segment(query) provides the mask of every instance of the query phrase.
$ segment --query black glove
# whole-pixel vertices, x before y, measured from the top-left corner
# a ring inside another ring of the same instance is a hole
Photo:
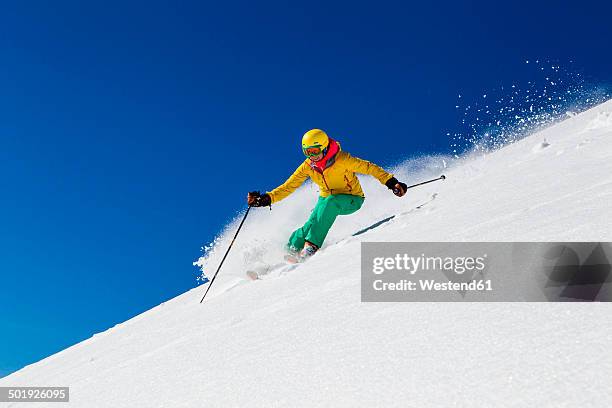
[[[400,182],[394,177],[390,178],[385,184],[389,189],[391,189],[396,196],[401,197],[406,193],[407,189],[407,185],[404,183]]]
[[[258,191],[248,192],[247,201],[248,205],[252,207],[263,207],[271,205],[271,197],[266,193],[262,194]]]

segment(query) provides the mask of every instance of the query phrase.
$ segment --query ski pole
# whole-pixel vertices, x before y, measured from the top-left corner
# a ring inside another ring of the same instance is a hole
[[[407,185],[407,189],[408,189],[425,184],[440,180],[444,180],[446,178],[445,175],[441,175],[440,177],[426,181],[408,186]]]
[[[247,217],[250,210],[251,206],[249,206],[246,211],[232,240],[227,250],[218,267],[218,268],[212,278],[204,295],[201,300],[200,303],[202,303],[207,294],[215,280],[215,279],[221,268],[235,240]]]

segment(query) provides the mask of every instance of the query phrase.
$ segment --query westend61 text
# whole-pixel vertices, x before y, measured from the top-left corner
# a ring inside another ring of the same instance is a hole
[[[443,282],[437,282],[433,280],[427,280],[421,279],[416,282],[409,280],[401,280],[397,282],[385,282],[381,280],[373,280],[373,287],[375,291],[414,291],[418,290],[425,291],[493,291],[491,280],[476,280],[469,282],[453,282],[449,281]]]

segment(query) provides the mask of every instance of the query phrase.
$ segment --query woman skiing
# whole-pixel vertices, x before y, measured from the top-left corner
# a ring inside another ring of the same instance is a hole
[[[304,134],[302,141],[302,151],[307,158],[283,184],[271,191],[264,194],[256,191],[248,193],[247,200],[249,206],[257,207],[268,206],[285,198],[296,190],[309,177],[320,187],[320,196],[309,218],[303,226],[295,230],[289,238],[288,248],[300,261],[312,255],[322,246],[328,232],[338,215],[348,215],[357,211],[364,203],[364,194],[357,177],[354,173],[369,174],[391,189],[396,196],[401,197],[406,193],[407,186],[375,164],[352,156],[348,152],[342,151],[338,142],[332,139],[321,129],[312,129]]]

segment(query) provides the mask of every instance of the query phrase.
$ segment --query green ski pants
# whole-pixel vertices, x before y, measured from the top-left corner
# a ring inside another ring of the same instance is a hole
[[[338,194],[325,197],[319,197],[316,205],[309,218],[303,226],[294,231],[289,239],[288,247],[296,250],[300,250],[304,247],[305,241],[315,244],[320,248],[324,242],[325,238],[338,215],[348,215],[357,211],[362,205],[364,201],[364,197],[344,194]]]

